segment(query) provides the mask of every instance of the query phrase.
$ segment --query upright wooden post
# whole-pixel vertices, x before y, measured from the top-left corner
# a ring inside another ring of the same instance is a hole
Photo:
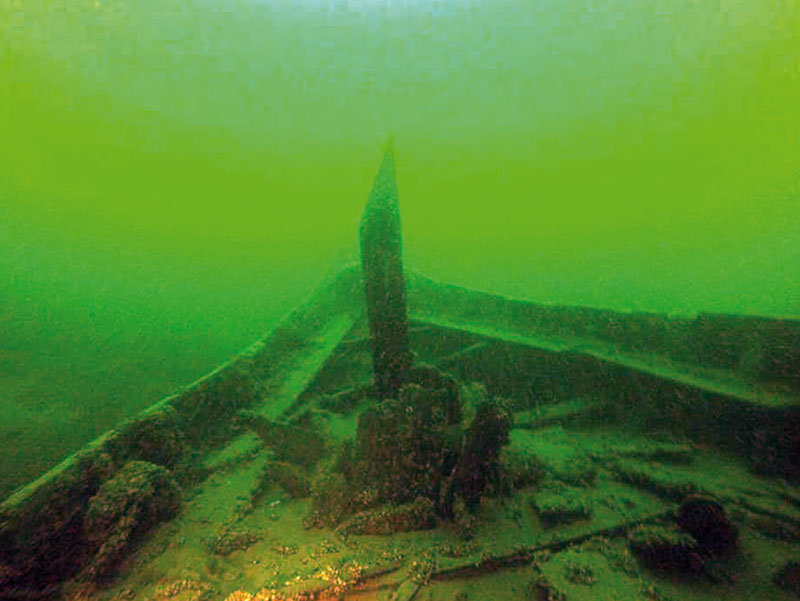
[[[393,143],[390,138],[385,147],[384,154],[360,222],[360,244],[365,286],[366,301],[373,352],[373,366],[377,396],[382,399],[393,397],[406,380],[411,364],[411,355],[408,343],[404,277],[402,258],[401,224],[396,181]]]

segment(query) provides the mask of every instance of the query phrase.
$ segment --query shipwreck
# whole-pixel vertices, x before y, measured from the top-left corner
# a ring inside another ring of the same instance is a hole
[[[797,598],[800,586],[800,321],[742,315],[701,314],[689,317],[536,304],[438,282],[403,268],[399,197],[391,142],[386,148],[360,223],[361,264],[342,270],[265,337],[226,364],[98,438],[0,504],[0,599],[205,600],[320,600],[615,599]]]

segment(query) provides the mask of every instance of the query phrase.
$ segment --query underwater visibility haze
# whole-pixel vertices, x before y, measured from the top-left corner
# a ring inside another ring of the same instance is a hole
[[[359,264],[358,226],[387,137],[393,136],[405,269],[451,284],[535,303],[661,314],[682,320],[709,313],[768,318],[785,325],[800,317],[800,10],[794,0],[202,0],[0,0],[0,497],[5,498],[108,429],[206,374],[261,338],[347,265]],[[740,365],[761,365],[768,353],[751,352]],[[794,382],[783,363],[774,372]],[[612,357],[612,351],[593,349],[594,356]],[[487,335],[472,322],[470,336]],[[490,411],[482,419],[503,421]]]

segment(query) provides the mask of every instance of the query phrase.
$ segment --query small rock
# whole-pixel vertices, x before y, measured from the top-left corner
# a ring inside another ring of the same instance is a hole
[[[738,538],[738,529],[727,517],[721,503],[712,497],[701,494],[690,494],[685,498],[680,507],[677,520],[678,526],[697,540],[697,551],[705,556],[724,557],[729,555],[736,549]]]

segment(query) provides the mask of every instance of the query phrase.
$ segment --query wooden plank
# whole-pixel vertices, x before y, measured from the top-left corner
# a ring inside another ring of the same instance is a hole
[[[416,322],[468,333],[477,336],[555,353],[570,353],[587,356],[609,363],[709,392],[741,400],[764,407],[775,408],[789,408],[797,405],[797,397],[793,394],[742,380],[727,372],[720,370],[703,369],[685,365],[653,355],[639,355],[629,352],[623,352],[611,346],[605,346],[596,341],[561,339],[520,334],[501,330],[496,325],[476,324],[412,311],[411,316]]]
[[[379,398],[394,396],[405,381],[412,361],[408,340],[400,215],[395,174],[393,147],[390,139],[387,146],[360,222],[360,244],[364,278],[364,287],[372,346],[376,393]]]
[[[290,408],[324,368],[331,354],[351,330],[359,317],[349,314],[342,314],[333,317],[314,340],[309,341],[308,347],[302,352],[297,353],[286,363],[282,365],[283,369],[265,383],[269,391],[260,404],[254,407],[253,411],[270,419],[276,419]]]

